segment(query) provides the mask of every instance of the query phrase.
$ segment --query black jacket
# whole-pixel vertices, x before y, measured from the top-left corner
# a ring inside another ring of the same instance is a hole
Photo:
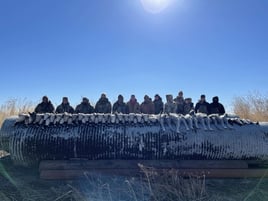
[[[75,110],[75,113],[80,113],[89,114],[94,113],[94,107],[89,104],[91,103],[82,103],[78,105],[77,106]]]
[[[72,106],[71,107],[69,103],[65,104],[62,103],[62,104],[57,107],[56,109],[56,113],[64,113],[65,112],[70,113],[74,113],[74,110]]]
[[[49,101],[47,102],[43,102],[37,105],[37,106],[34,111],[37,113],[52,113],[54,112],[54,108],[53,104]]]
[[[201,113],[210,114],[209,108],[210,110],[210,104],[207,102],[206,101],[202,103],[202,102],[199,101],[196,105],[195,108],[195,112],[197,113]]]
[[[154,110],[155,114],[159,114],[163,112],[163,108],[164,106],[163,102],[161,98],[157,99],[159,100],[155,100],[153,101],[154,105]]]
[[[224,107],[221,103],[215,102],[211,103],[209,106],[209,110],[210,114],[217,114],[221,115],[225,114],[225,109]]]

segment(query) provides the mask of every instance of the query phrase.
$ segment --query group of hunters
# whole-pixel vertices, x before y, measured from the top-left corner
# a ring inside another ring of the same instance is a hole
[[[84,97],[79,105],[77,105],[75,109],[70,105],[67,97],[62,97],[62,103],[55,109],[53,105],[46,95],[44,96],[41,103],[36,106],[35,111],[37,113],[82,113],[86,114],[97,113],[120,113],[124,114],[133,113],[154,114],[168,113],[174,113],[186,115],[187,114],[193,115],[195,113],[203,113],[208,115],[212,114],[216,114],[223,115],[225,112],[224,106],[219,102],[219,98],[217,96],[213,97],[212,102],[208,103],[205,95],[201,95],[200,99],[194,107],[194,105],[191,98],[184,98],[182,90],[174,100],[172,95],[166,95],[166,103],[164,104],[161,97],[157,94],[155,95],[153,100],[147,95],[144,96],[144,100],[140,105],[135,96],[136,95],[131,95],[129,102],[124,102],[124,97],[121,95],[118,96],[118,100],[112,105],[104,93],[101,96],[94,108],[90,103],[88,98]]]

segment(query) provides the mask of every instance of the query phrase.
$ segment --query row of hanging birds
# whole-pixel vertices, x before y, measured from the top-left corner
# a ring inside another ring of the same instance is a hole
[[[23,113],[19,114],[17,119],[16,124],[22,123],[27,125],[31,124],[40,125],[58,125],[69,124],[67,125],[92,123],[96,124],[100,123],[105,124],[113,123],[111,124],[130,123],[148,123],[146,124],[159,122],[163,130],[165,130],[165,123],[170,124],[171,122],[175,124],[179,133],[181,123],[185,125],[186,130],[197,129],[202,128],[205,130],[213,130],[210,124],[213,124],[216,128],[221,129],[232,129],[234,124],[240,125],[251,124],[253,123],[248,120],[242,119],[237,116],[233,115],[207,115],[200,113],[193,115],[184,115],[172,113],[168,114],[141,114],[134,113],[126,114],[103,114],[99,113],[87,114],[77,113],[79,114],[62,113],[58,114],[52,113],[45,113],[41,114],[35,113]]]

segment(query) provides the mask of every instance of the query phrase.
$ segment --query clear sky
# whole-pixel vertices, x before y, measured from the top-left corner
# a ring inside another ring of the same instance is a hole
[[[153,97],[158,92],[163,98],[168,92],[176,96],[179,90],[184,90],[184,97],[192,97],[195,103],[203,93],[207,95],[207,100],[211,101],[212,96],[218,95],[228,111],[234,97],[246,94],[250,91],[257,90],[262,93],[267,93],[268,81],[268,0],[177,0],[161,12],[156,14],[151,13],[144,9],[140,0],[0,0],[0,83],[0,104],[11,98],[26,98],[31,101],[38,102],[43,95],[48,95],[55,105],[60,104],[62,96],[68,96],[72,105],[78,104],[82,96],[86,96],[95,103],[104,91],[113,103],[120,93],[124,95],[126,102],[131,94],[136,94],[139,102],[143,101],[143,96],[147,94]]]

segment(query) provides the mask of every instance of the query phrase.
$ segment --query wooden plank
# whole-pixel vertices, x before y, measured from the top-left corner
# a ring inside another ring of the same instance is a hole
[[[188,169],[186,168],[195,169],[201,169],[199,168],[205,169],[214,168],[214,169],[218,168],[223,169],[245,169],[249,167],[246,161],[234,160],[205,160],[207,161],[201,160],[195,160],[197,161],[191,160],[185,161],[179,160],[56,160],[54,161],[50,160],[48,161],[41,161],[39,166],[39,170],[68,170],[91,169],[112,169],[110,168],[117,169],[139,169],[138,164],[141,164],[148,167],[161,168],[177,168]]]
[[[247,162],[249,167],[254,167],[252,168],[256,167],[260,167],[267,168],[268,166],[268,161],[266,160],[267,161],[261,160],[248,160]]]
[[[218,169],[214,169],[204,174],[209,178],[255,178],[268,177],[268,173],[267,169],[222,169],[224,170]]]
[[[217,178],[255,178],[268,177],[268,169],[177,169],[176,175],[183,177],[187,177],[192,176],[196,177]],[[72,179],[85,178],[86,175],[95,174],[97,173],[106,174],[117,176],[132,176],[142,175],[141,170],[111,169],[107,169],[85,170],[42,170],[40,173],[40,178],[48,180],[68,180]],[[162,169],[157,171],[162,173],[169,170]]]
[[[239,169],[248,168],[248,165],[246,161],[238,160],[186,160],[182,161],[179,161],[179,163],[178,167],[181,168],[188,169],[186,168],[195,169],[207,169],[211,168],[230,169]]]
[[[126,169],[95,169],[90,170],[82,169],[77,169],[75,170],[44,170],[40,171],[40,177],[41,179],[52,180],[67,180],[76,179],[85,178],[90,175],[95,175],[97,174],[115,176],[126,176],[137,177],[141,175],[143,175],[142,174],[141,170],[135,169],[128,170]]]

